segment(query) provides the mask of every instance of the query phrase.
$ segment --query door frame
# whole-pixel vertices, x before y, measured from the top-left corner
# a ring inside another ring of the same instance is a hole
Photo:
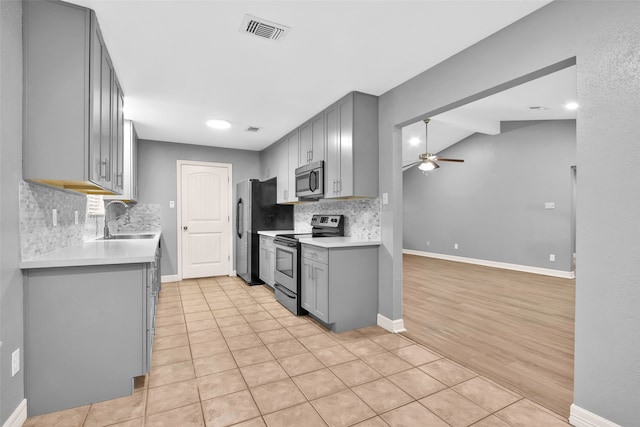
[[[232,164],[228,163],[220,163],[184,160],[176,160],[177,187],[177,220],[176,224],[177,256],[177,281],[182,280],[182,240],[181,236],[182,194],[182,166],[187,165],[213,167],[222,167],[227,169],[229,174],[228,187],[228,210],[229,214],[228,229],[229,243],[228,241],[229,258],[228,275],[233,276],[235,262],[233,248],[233,229],[232,225],[233,205],[233,185]]]

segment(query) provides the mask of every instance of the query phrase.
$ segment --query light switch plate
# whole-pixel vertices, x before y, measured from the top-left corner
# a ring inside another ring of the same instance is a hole
[[[555,209],[555,203],[553,202],[546,202],[544,206],[546,210],[547,209]]]
[[[169,207],[171,208],[175,208],[175,203],[174,201],[170,201],[169,203]]]
[[[384,193],[382,194],[383,198],[382,196],[383,202],[383,204],[386,205],[389,203],[388,197],[388,193]]]

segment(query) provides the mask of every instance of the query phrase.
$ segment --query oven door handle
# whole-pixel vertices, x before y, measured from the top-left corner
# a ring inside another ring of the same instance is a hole
[[[293,293],[288,289],[282,285],[278,283],[275,283],[274,287],[279,290],[286,296],[291,299],[295,299],[296,298],[296,294]]]

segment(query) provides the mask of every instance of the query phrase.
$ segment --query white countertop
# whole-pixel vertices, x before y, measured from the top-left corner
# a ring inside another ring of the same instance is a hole
[[[258,232],[259,235],[266,235],[264,236],[274,237],[279,234],[293,234],[296,232],[293,230],[263,230]]]
[[[20,269],[80,266],[140,263],[154,262],[156,249],[161,236],[160,232],[155,233],[126,233],[130,234],[155,234],[154,238],[144,239],[110,240],[93,240],[84,242],[79,245],[61,249],[57,251],[48,253],[28,260],[20,261]]]
[[[310,237],[306,238],[300,238],[299,243],[325,248],[336,248],[353,247],[374,246],[378,246],[382,243],[377,240],[363,240],[351,237],[319,237],[313,238]]]

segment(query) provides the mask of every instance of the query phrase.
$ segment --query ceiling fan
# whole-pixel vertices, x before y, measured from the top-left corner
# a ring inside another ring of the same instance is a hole
[[[436,155],[428,152],[427,144],[428,124],[431,119],[427,118],[423,120],[425,124],[425,153],[419,155],[419,161],[410,164],[404,167],[403,170],[406,170],[416,165],[419,165],[418,168],[423,171],[426,172],[434,170],[440,167],[435,161],[462,162],[465,160],[461,159],[443,158]]]

